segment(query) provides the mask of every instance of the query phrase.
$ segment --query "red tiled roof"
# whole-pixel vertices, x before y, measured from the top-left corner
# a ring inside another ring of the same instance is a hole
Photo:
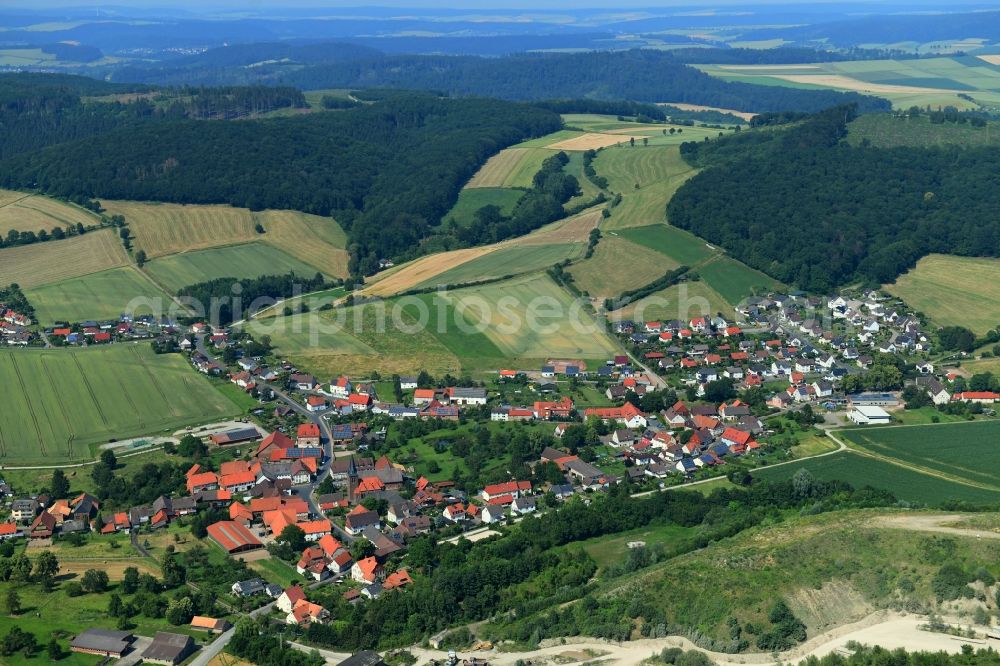
[[[261,542],[242,524],[232,521],[220,521],[207,527],[208,535],[225,549],[230,552],[243,548],[254,548],[262,546]]]

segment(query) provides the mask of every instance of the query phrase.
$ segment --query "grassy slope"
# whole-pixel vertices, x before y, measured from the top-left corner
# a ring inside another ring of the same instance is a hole
[[[177,355],[154,355],[147,345],[114,345],[87,349],[40,351],[0,352],[0,375],[3,385],[17,388],[8,392],[5,407],[0,413],[0,453],[7,463],[91,459],[94,453],[90,445],[111,439],[150,434],[233,415],[240,410]]]
[[[504,247],[479,258],[470,261],[437,275],[421,284],[417,287],[429,287],[445,284],[460,284],[519,274],[548,268],[568,258],[575,258],[584,252],[584,247],[577,243],[556,243],[545,245],[529,245]]]
[[[605,229],[612,230],[645,226],[663,221],[666,204],[682,183],[695,174],[695,169],[681,159],[678,146],[635,147],[609,148],[600,152],[593,164],[598,174],[608,179],[610,191],[623,194],[623,201],[612,210],[611,216],[605,223]]]
[[[57,227],[65,228],[80,223],[87,227],[98,222],[97,216],[81,208],[42,196],[7,190],[0,190],[0,235],[6,236],[10,230],[39,232],[43,229],[50,232]]]
[[[167,312],[172,304],[170,297],[132,267],[126,266],[26,290],[26,295],[35,308],[38,321],[44,325],[50,325],[58,321],[80,322],[90,319],[116,319],[122,312],[129,310],[137,314],[152,312]],[[152,308],[135,303],[136,307],[128,307],[132,299],[147,299]]]
[[[251,278],[263,275],[283,274],[293,271],[299,275],[311,277],[317,270],[277,248],[261,243],[248,243],[240,245],[202,250],[163,257],[147,263],[145,269],[155,281],[169,291],[175,292],[183,287],[221,277]]]
[[[7,248],[0,250],[0,284],[18,283],[22,288],[30,288],[62,281],[126,265],[128,258],[115,230],[106,228],[61,240]]]
[[[914,268],[898,278],[894,284],[884,287],[887,291],[901,298],[910,306],[926,315],[937,325],[961,325],[981,334],[1000,324],[1000,290],[996,289],[1000,281],[1000,259],[930,255],[920,260]]]
[[[745,533],[606,585],[602,605],[614,603],[628,615],[629,600],[637,597],[660,608],[671,622],[710,639],[728,640],[728,617],[737,617],[744,629],[744,637],[754,642],[745,625],[749,622],[767,628],[767,611],[777,600],[784,600],[807,626],[810,636],[861,617],[895,599],[906,599],[919,606],[932,600],[931,579],[945,561],[956,561],[966,565],[993,567],[1000,552],[1000,542],[959,537],[952,539],[955,551],[950,554],[929,545],[941,539],[925,533],[870,527],[883,511],[849,511],[804,518],[791,518],[776,526],[755,528]],[[914,584],[912,593],[899,587],[904,577]]]
[[[460,193],[458,199],[453,207],[443,218],[446,222],[452,219],[461,226],[469,226],[475,219],[474,213],[486,205],[494,205],[500,207],[502,215],[509,216],[515,205],[524,194],[524,190],[505,188],[482,187],[463,189]]]
[[[570,269],[577,287],[595,297],[606,298],[617,296],[625,291],[646,285],[678,266],[677,262],[660,253],[621,237],[608,235],[600,241],[592,257]]]

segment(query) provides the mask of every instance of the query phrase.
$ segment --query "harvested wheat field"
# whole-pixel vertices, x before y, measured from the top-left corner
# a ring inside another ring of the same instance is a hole
[[[267,233],[260,237],[263,241],[276,247],[328,275],[336,277],[348,277],[348,254],[346,250],[346,234],[337,222],[329,218],[293,211],[266,211],[253,214],[255,219],[261,223]]]
[[[192,205],[119,201],[106,201],[101,203],[109,213],[123,215],[135,239],[136,247],[145,251],[150,259],[186,251],[210,248],[253,240],[261,236],[254,231],[255,221],[250,211],[223,205]]]
[[[578,151],[595,150],[611,146],[622,143],[627,143],[631,137],[641,141],[642,135],[636,136],[621,134],[586,133],[580,136],[564,140],[548,145],[547,148],[554,150],[561,150]]]
[[[992,65],[996,65],[1000,66],[1000,54],[989,54],[985,55],[981,55],[975,56],[985,62]]]
[[[530,187],[535,173],[541,168],[541,164],[545,158],[551,155],[547,150],[536,148],[507,148],[488,160],[465,186],[467,188],[501,188]]]
[[[571,243],[578,242],[588,242],[591,230],[597,227],[602,218],[602,207],[596,207],[582,212],[576,215],[545,226],[527,235],[506,242],[511,245],[516,246]]]
[[[491,246],[468,248],[422,257],[400,267],[391,274],[382,279],[375,282],[364,290],[365,295],[374,296],[388,296],[400,293],[408,290],[462,264],[495,251],[497,246]]]
[[[80,208],[45,197],[7,190],[0,190],[0,234],[5,235],[11,230],[38,232],[42,230],[49,232],[58,227],[66,228],[80,223],[88,227],[98,222],[97,218]]]
[[[725,108],[692,104],[673,102],[658,103],[662,106],[672,106],[685,111],[715,111],[732,115],[748,121],[753,118],[756,114],[749,112],[739,111]]]
[[[859,92],[880,93],[890,94],[895,93],[918,93],[939,92],[952,93],[960,91],[938,88],[890,84],[872,83],[837,74],[765,74],[766,76],[791,82]]]
[[[719,69],[730,70],[762,71],[771,70],[813,70],[820,69],[819,65],[801,64],[782,64],[776,65],[763,64],[759,65],[718,65]]]
[[[128,258],[114,229],[106,228],[62,240],[8,248],[0,250],[0,284],[18,283],[22,288],[36,287],[127,265]]]

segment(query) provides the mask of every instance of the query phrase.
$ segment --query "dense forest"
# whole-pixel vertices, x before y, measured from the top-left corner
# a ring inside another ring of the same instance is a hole
[[[510,144],[558,130],[562,122],[556,113],[515,103],[480,99],[447,100],[412,93],[372,105],[342,111],[238,122],[212,122],[184,119],[143,122],[0,161],[0,182],[5,188],[40,189],[53,195],[195,203],[225,203],[253,209],[292,209],[335,217],[348,231],[353,274],[373,273],[381,257],[400,257],[415,252],[423,238],[433,234],[461,188],[487,158]]]
[[[684,184],[666,207],[670,222],[724,247],[738,259],[789,284],[819,292],[857,281],[873,285],[892,281],[927,253],[1000,257],[1000,152],[990,148],[932,147],[879,148],[868,145],[853,147],[842,141],[855,110],[841,106],[783,128],[763,128],[714,142],[682,144],[682,154],[692,163],[706,168]]]
[[[453,95],[478,95],[513,100],[535,100],[555,97],[630,100],[645,102],[681,102],[749,111],[818,111],[838,104],[855,103],[864,111],[889,110],[889,102],[880,98],[823,90],[808,90],[722,81],[703,73],[666,52],[649,50],[579,52],[575,53],[521,54],[495,58],[458,56],[390,55],[367,58],[332,58],[318,63],[306,60],[271,68],[254,68],[250,73],[260,77],[252,82],[280,83],[307,89],[385,87],[443,91]],[[161,83],[176,82],[174,75],[163,75],[154,70],[124,70],[115,74],[116,79]],[[233,83],[248,84],[248,68],[234,66],[231,80],[213,66],[209,81],[213,84]]]

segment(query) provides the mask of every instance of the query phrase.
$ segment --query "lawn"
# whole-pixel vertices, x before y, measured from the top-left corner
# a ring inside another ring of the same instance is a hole
[[[613,230],[646,226],[664,221],[666,205],[678,188],[698,171],[682,159],[677,146],[667,146],[629,147],[610,147],[600,151],[593,164],[597,174],[608,179],[610,191],[622,194],[622,201],[611,209],[611,217],[605,222],[604,229]]]
[[[685,231],[666,224],[658,223],[652,225],[621,230],[614,233],[632,242],[649,248],[669,257],[679,264],[694,266],[720,252],[705,241]]]
[[[885,290],[904,300],[907,305],[924,314],[939,326],[962,325],[981,335],[1000,324],[1000,291],[997,287],[1000,282],[1000,259],[959,257],[934,254],[922,258],[914,268],[899,277],[894,284],[885,286]]]
[[[477,187],[463,189],[451,210],[443,218],[446,222],[452,219],[461,226],[469,226],[474,222],[476,211],[483,207],[491,205],[496,206],[500,209],[502,215],[509,216],[514,207],[524,194],[524,190],[495,187]]]
[[[585,247],[582,243],[556,243],[552,244],[518,245],[502,247],[483,256],[461,264],[435,276],[420,284],[418,288],[469,283],[541,270],[549,268],[569,258],[574,258],[584,253]]]
[[[144,270],[168,291],[175,293],[184,287],[222,277],[247,279],[267,275],[285,274],[292,271],[298,275],[311,277],[317,272],[317,268],[309,265],[276,248],[260,241],[236,245],[182,253],[155,259],[147,263]]]
[[[840,437],[866,451],[953,478],[992,488],[1000,494],[1000,449],[995,445],[1000,439],[1000,420],[984,420],[940,424],[864,429],[849,429],[838,432]]]
[[[249,564],[250,568],[258,572],[270,583],[276,583],[286,588],[296,583],[301,583],[304,579],[291,565],[275,557],[272,557],[253,561]]]
[[[697,267],[696,271],[707,285],[722,296],[728,302],[735,305],[747,297],[758,294],[763,294],[782,287],[781,283],[767,275],[753,269],[738,261],[727,256],[720,256]]]
[[[485,333],[507,357],[544,359],[554,357],[593,359],[606,358],[617,353],[618,347],[570,295],[545,276],[523,276],[512,280],[448,292],[446,296],[457,307],[464,310],[468,319],[486,326]]]
[[[868,486],[889,491],[902,500],[935,506],[950,500],[961,500],[977,503],[1000,503],[1000,490],[993,491],[948,480],[848,451],[819,458],[809,459],[773,467],[764,467],[752,471],[753,476],[770,480],[783,480],[791,478],[800,469],[807,469],[817,479],[826,481],[833,480],[845,481],[856,487]]]
[[[155,355],[147,345],[118,345],[77,349],[0,351],[0,381],[7,388],[5,407],[0,413],[0,456],[6,464],[89,460],[95,456],[94,443],[168,431],[190,424],[202,423],[236,414],[240,410],[200,375],[180,355]]]
[[[670,546],[687,539],[694,535],[696,529],[673,524],[652,525],[629,531],[607,536],[603,536],[572,543],[572,548],[582,547],[595,561],[601,569],[619,562],[626,557],[629,550],[627,544],[631,542],[644,542],[647,547],[662,545]]]
[[[577,287],[594,297],[605,298],[615,297],[626,291],[644,286],[662,277],[669,271],[677,268],[678,264],[663,254],[615,235],[610,234],[604,236],[598,244],[592,257],[578,263],[569,269]]]
[[[90,320],[117,319],[125,311],[138,315],[151,313],[166,314],[173,305],[172,298],[132,267],[126,266],[25,290],[25,294],[35,308],[37,320],[43,325],[50,325],[56,322],[80,322]]]

